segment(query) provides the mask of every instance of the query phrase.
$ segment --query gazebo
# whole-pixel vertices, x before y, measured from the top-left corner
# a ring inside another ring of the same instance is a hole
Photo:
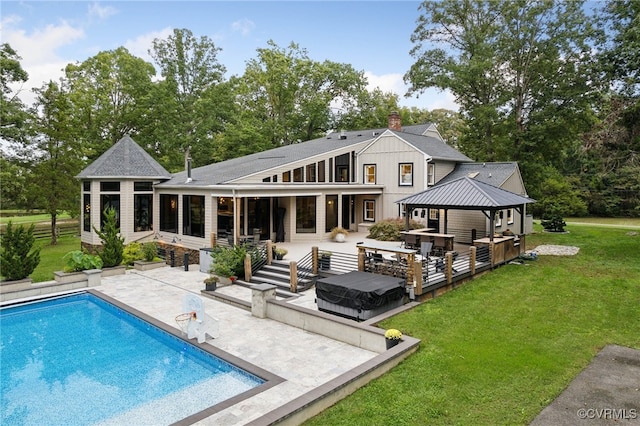
[[[535,202],[535,200],[465,176],[455,180],[432,187],[420,192],[396,201],[396,203],[404,205],[407,231],[409,230],[409,220],[414,209],[420,208],[427,209],[444,209],[444,232],[447,233],[448,220],[447,215],[449,210],[471,210],[480,211],[489,219],[490,227],[489,237],[492,242],[495,231],[495,219],[497,211],[513,208],[520,216],[520,234],[524,234],[524,218],[526,211],[526,205]]]

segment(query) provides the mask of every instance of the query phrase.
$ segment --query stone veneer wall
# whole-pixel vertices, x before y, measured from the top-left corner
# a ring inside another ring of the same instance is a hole
[[[199,264],[199,250],[193,250],[180,245],[161,242],[156,242],[159,249],[164,249],[166,253],[165,262],[169,266],[171,263],[170,252],[173,250],[175,254],[175,266],[184,266],[184,254],[188,252],[189,265]],[[92,254],[98,254],[98,253],[102,246],[100,245],[94,245],[83,242],[81,244],[82,249]]]

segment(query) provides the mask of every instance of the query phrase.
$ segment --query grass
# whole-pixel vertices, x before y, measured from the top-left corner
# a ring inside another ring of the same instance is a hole
[[[41,248],[40,257],[40,262],[30,277],[35,282],[49,281],[54,279],[54,272],[62,270],[65,262],[62,259],[65,254],[71,251],[80,249],[80,238],[72,236],[65,236],[58,238],[58,244],[53,247],[48,239],[38,240],[36,243]]]
[[[32,223],[36,223],[36,224],[44,222],[47,223],[51,223],[51,215],[47,214],[38,214],[34,215],[16,216],[4,217],[0,217],[0,224],[7,224],[10,220],[14,224],[23,224],[28,225]],[[57,221],[67,220],[71,218],[69,214],[65,213],[62,213],[57,216]]]
[[[527,237],[528,249],[543,244],[575,245],[581,248],[577,256],[540,256],[539,260],[522,265],[505,265],[446,294],[387,320],[379,326],[396,329],[422,340],[419,350],[392,370],[305,423],[305,425],[385,425],[389,424],[416,425],[500,425],[529,424],[545,406],[554,400],[605,345],[616,344],[640,349],[640,317],[637,310],[640,305],[640,236],[637,231],[593,226],[568,226],[569,234],[536,233]]]

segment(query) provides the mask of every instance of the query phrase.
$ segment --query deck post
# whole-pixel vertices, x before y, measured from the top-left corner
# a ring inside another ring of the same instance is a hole
[[[290,289],[292,293],[297,293],[298,282],[297,263],[296,261],[291,261],[289,265],[290,265]]]
[[[453,268],[452,266],[453,260],[453,253],[448,251],[445,255],[445,265],[446,263],[445,273],[447,282],[449,285],[452,284],[452,280],[453,276],[452,272]]]
[[[423,291],[423,276],[422,261],[414,261],[413,265],[414,275],[414,295],[418,296],[422,295]]]
[[[312,247],[312,272],[315,276],[316,275],[318,274],[319,266],[319,250],[317,246],[313,246],[315,247]]]
[[[470,251],[469,264],[470,273],[472,277],[475,275],[477,250],[475,246],[470,246],[469,251]]]
[[[250,282],[252,277],[252,273],[251,256],[248,252],[245,256],[244,261],[244,272],[245,278],[244,276],[245,281]]]
[[[272,240],[267,240],[266,249],[267,253],[266,251],[267,261],[266,259],[267,265],[271,265],[273,261],[273,244]]]

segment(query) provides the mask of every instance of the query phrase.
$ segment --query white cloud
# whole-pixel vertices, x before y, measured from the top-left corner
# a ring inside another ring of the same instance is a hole
[[[73,26],[64,20],[58,24],[51,24],[28,33],[18,26],[22,21],[17,15],[3,18],[1,26],[3,42],[9,43],[22,59],[20,62],[22,67],[29,74],[29,80],[20,87],[11,87],[15,90],[20,90],[20,97],[27,106],[31,105],[35,98],[30,89],[39,87],[45,82],[51,80],[58,80],[63,74],[64,67],[73,60],[59,56],[56,52],[59,48],[69,45],[85,37],[84,29]]]
[[[139,36],[132,40],[127,40],[124,45],[131,54],[140,58],[148,62],[154,62],[148,52],[152,47],[152,41],[157,38],[160,39],[165,40],[173,34],[173,28],[167,27],[157,31],[153,31]]]
[[[231,25],[232,30],[236,32],[240,32],[244,36],[248,36],[255,27],[255,22],[245,18],[234,22]]]
[[[368,81],[368,90],[372,90],[378,88],[384,92],[393,92],[399,96],[399,102],[400,106],[414,107],[431,110],[442,108],[457,111],[460,107],[455,101],[455,97],[450,91],[441,91],[437,89],[428,89],[422,94],[405,97],[409,87],[403,82],[403,74],[399,73],[394,73],[381,75],[377,75],[366,70],[365,75]]]
[[[88,6],[88,15],[90,18],[95,17],[101,20],[105,19],[118,13],[118,12],[114,7],[108,6],[101,6],[97,1]]]

